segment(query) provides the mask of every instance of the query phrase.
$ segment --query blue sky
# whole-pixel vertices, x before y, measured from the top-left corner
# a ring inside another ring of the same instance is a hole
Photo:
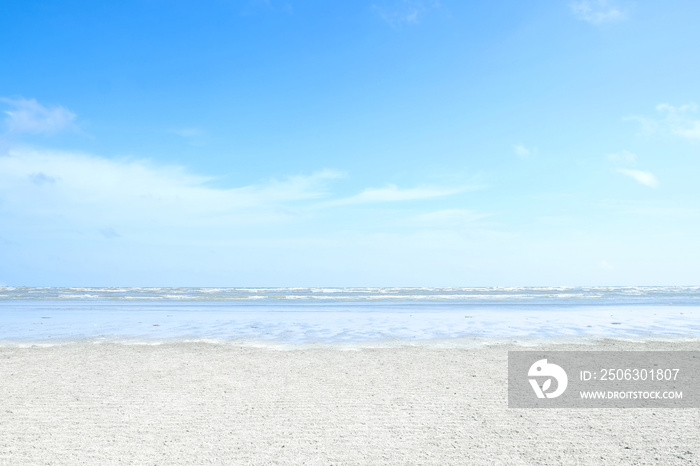
[[[54,2],[26,1],[2,3],[0,10],[0,284],[64,286],[388,286],[695,285],[700,281],[700,187],[700,55],[700,2],[674,0],[664,2],[615,0],[470,2],[441,0],[376,0],[344,2],[273,0]]]

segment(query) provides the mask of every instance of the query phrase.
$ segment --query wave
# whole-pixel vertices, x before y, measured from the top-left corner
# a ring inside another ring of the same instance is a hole
[[[376,288],[360,287],[256,288],[234,287],[229,288],[161,287],[153,288],[137,287],[0,287],[0,301],[17,300],[69,300],[82,301],[126,300],[163,301],[205,301],[312,302],[427,302],[476,303],[518,303],[533,304],[559,303],[612,304],[616,303],[683,304],[700,304],[700,286],[592,287],[424,287],[404,288],[396,287]]]

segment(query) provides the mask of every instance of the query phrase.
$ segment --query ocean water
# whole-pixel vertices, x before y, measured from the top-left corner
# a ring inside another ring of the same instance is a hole
[[[70,288],[0,287],[0,345],[57,344],[76,341],[152,343],[187,340],[220,341],[248,345],[357,345],[412,344],[475,345],[502,342],[526,344],[543,340],[562,341],[609,338],[628,339],[700,339],[700,287],[587,287],[493,288]]]

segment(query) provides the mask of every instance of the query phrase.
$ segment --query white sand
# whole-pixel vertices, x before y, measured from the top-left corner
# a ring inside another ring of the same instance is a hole
[[[698,409],[622,409],[556,410],[508,409],[507,405],[507,350],[513,347],[500,346],[477,349],[443,349],[412,347],[343,351],[335,349],[309,349],[285,351],[218,344],[182,343],[158,345],[78,344],[48,347],[0,348],[0,464],[16,465],[59,464],[163,464],[480,464],[527,465],[558,464],[613,465],[646,464],[681,465],[700,464],[700,417]],[[700,350],[700,342],[632,344],[607,341],[593,347],[559,346],[555,349],[631,349]]]

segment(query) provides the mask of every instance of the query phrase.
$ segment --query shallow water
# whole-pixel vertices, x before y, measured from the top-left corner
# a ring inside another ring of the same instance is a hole
[[[700,287],[478,288],[102,288],[54,288],[0,287],[0,342],[5,344],[66,342],[78,340],[150,342],[188,339],[288,345],[311,344],[347,344],[372,342],[479,341],[587,338],[700,338]]]

